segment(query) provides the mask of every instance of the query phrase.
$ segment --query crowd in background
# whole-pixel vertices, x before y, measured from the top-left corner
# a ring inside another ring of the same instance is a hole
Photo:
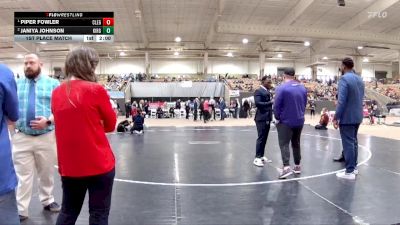
[[[106,75],[100,76],[99,81],[107,90],[116,91],[123,91],[129,82],[180,82],[184,81],[201,82],[224,82],[232,90],[237,90],[247,92],[254,92],[259,86],[259,81],[254,76],[244,75],[240,78],[228,74],[222,75],[218,75],[214,77],[203,78],[193,77],[181,75],[172,77],[155,75],[148,75],[144,73],[137,73],[139,74],[129,73],[131,74],[113,75]],[[335,100],[337,93],[337,79],[325,81],[318,80],[314,81],[303,79],[300,80],[300,82],[304,83],[308,91],[308,98],[311,100]],[[394,100],[399,101],[400,99],[400,80],[394,80],[387,84],[374,80],[376,81],[366,82],[366,87],[373,90]],[[281,84],[282,80],[280,77],[274,74],[275,75],[267,75],[272,81],[275,87]]]
[[[99,83],[103,85],[108,91],[124,91],[127,86],[130,82],[180,82],[184,81],[201,82],[223,82],[228,86],[230,90],[237,90],[245,92],[254,92],[259,86],[259,81],[252,75],[243,75],[240,77],[227,74],[212,76],[205,79],[182,75],[172,76],[174,77],[166,76],[160,76],[156,74],[150,75],[143,73],[126,73],[128,74],[114,75],[99,75]],[[305,79],[298,80],[303,83],[307,89],[308,93],[308,100],[311,101],[325,100],[332,101],[336,100],[337,92],[338,94],[337,85],[337,79],[325,81],[319,80],[314,81]],[[370,82],[366,82],[366,87],[392,99],[392,102],[400,102],[400,79],[390,81],[384,80],[375,80]],[[273,86],[276,87],[283,83],[281,77],[275,74],[271,75],[268,75],[269,79],[273,82]],[[57,76],[60,79],[64,76]]]
[[[308,82],[310,83],[305,83],[305,87],[307,88],[308,94],[308,99],[311,100],[328,100],[333,101],[331,100],[336,100],[336,96],[338,92],[336,83],[326,84],[315,82]]]
[[[210,97],[212,98],[194,98],[183,100],[179,99],[174,102],[152,102],[142,99],[138,101],[126,102],[125,105],[126,118],[137,116],[139,110],[145,117],[150,118],[152,117],[160,119],[167,118],[180,118],[193,119],[194,121],[203,120],[205,123],[214,120],[223,120],[228,117],[233,118],[245,118],[252,117],[252,109],[254,106],[251,101],[245,100],[241,104],[238,99],[233,99],[226,103],[223,97],[217,98]]]
[[[399,80],[395,80],[397,81],[393,81],[392,84],[383,84],[382,82],[376,81],[367,83],[366,86],[368,88],[376,91],[381,94],[386,96],[394,100],[400,101],[400,84]]]

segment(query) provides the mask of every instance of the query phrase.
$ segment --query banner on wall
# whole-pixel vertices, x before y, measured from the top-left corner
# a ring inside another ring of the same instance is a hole
[[[110,97],[110,98],[115,99],[121,99],[125,98],[124,96],[124,92],[118,91],[108,91],[108,93]]]
[[[186,88],[191,88],[193,86],[192,81],[182,81],[181,83],[181,87]]]
[[[240,91],[238,90],[229,90],[229,96],[232,97],[239,97],[240,95]]]
[[[156,101],[158,102],[153,102],[149,103],[149,108],[152,109],[157,109],[159,107],[163,108],[163,107],[167,105],[167,104],[166,102]]]

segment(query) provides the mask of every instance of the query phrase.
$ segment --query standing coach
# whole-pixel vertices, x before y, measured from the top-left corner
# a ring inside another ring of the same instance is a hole
[[[269,90],[272,88],[272,83],[270,79],[267,79],[267,76],[264,76],[261,80],[261,84],[260,88],[256,90],[254,94],[254,98],[257,109],[255,117],[255,121],[258,133],[258,137],[256,143],[256,155],[253,164],[262,168],[266,162],[272,162],[268,158],[264,156],[266,142],[267,140],[270,128],[270,124],[272,120],[272,105],[273,103],[272,96]]]

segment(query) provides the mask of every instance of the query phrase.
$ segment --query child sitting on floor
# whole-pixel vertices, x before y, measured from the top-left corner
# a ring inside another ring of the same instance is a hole
[[[323,108],[322,111],[321,117],[318,125],[315,126],[315,129],[323,130],[327,130],[327,126],[329,122],[329,117],[327,108]]]

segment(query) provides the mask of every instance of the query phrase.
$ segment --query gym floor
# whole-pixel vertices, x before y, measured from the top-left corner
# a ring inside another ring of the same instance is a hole
[[[252,163],[255,152],[256,127],[151,127],[146,129],[144,135],[118,134],[110,134],[109,139],[115,153],[117,165],[109,223],[113,225],[134,224],[160,225],[165,224],[185,224],[189,225],[224,224],[252,225],[261,224],[394,224],[400,222],[400,214],[397,206],[400,201],[400,141],[359,134],[359,175],[355,181],[336,179],[335,172],[344,168],[344,164],[331,161],[333,157],[341,153],[341,145],[339,132],[334,130],[316,131],[313,127],[306,125],[303,130],[302,139],[302,174],[285,180],[278,180],[278,170],[281,166],[281,161],[276,130],[271,129],[266,148],[266,156],[273,160],[263,168],[255,167]],[[54,224],[58,215],[43,210],[38,199],[37,187],[35,187],[30,210],[30,218],[21,224],[43,225]],[[61,203],[62,192],[59,175],[56,170],[55,198]],[[77,224],[88,224],[88,208],[86,200]]]

